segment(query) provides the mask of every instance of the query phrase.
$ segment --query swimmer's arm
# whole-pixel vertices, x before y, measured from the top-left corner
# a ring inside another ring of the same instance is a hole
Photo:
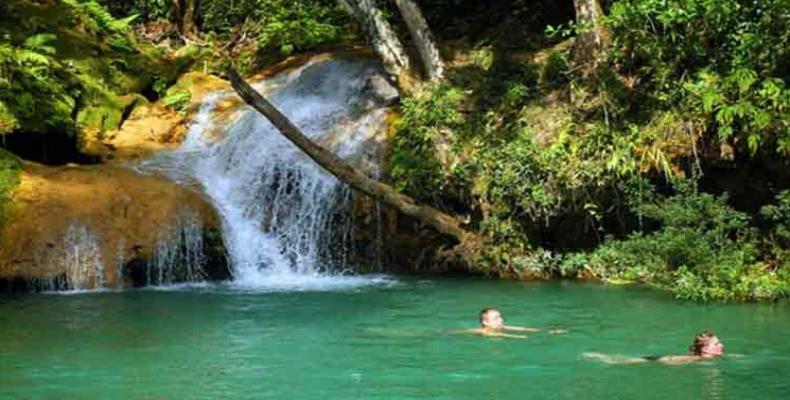
[[[483,333],[483,336],[494,337],[510,338],[519,339],[525,339],[529,337],[525,335],[519,335],[500,332],[491,332],[489,333]]]
[[[455,331],[455,333],[462,334],[472,334],[490,337],[517,338],[520,339],[528,338],[526,335],[522,335],[510,334],[502,332],[487,332],[481,329],[477,328],[478,329],[470,329]]]
[[[522,332],[540,332],[540,329],[518,326],[504,326],[503,328],[506,330]]]
[[[453,333],[462,334],[484,334],[483,330],[478,328],[475,328],[471,329],[466,329],[453,331]]]
[[[592,352],[586,352],[582,354],[582,357],[588,360],[592,360],[601,362],[607,364],[614,365],[618,364],[623,365],[640,364],[649,362],[648,360],[642,357],[635,357],[619,355],[611,355],[602,353]]]

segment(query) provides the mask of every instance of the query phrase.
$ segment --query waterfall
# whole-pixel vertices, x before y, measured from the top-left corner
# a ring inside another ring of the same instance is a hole
[[[181,149],[144,161],[138,169],[163,173],[180,182],[197,182],[216,207],[222,219],[223,234],[233,270],[233,283],[243,286],[309,285],[311,280],[340,275],[351,266],[354,235],[354,223],[345,209],[352,197],[351,189],[323,170],[286,139],[263,117],[245,104],[232,113],[217,119],[217,104],[236,97],[233,92],[222,92],[208,97],[196,115]],[[382,85],[381,72],[375,64],[367,61],[323,60],[311,62],[302,67],[254,85],[311,138],[374,176],[378,173],[377,136],[386,130],[386,103],[397,95],[391,86]],[[376,256],[371,254],[371,263],[376,263]]]
[[[206,262],[206,257],[203,251],[204,245],[202,224],[197,215],[188,211],[182,211],[176,218],[175,223],[170,226],[168,230],[161,232],[152,260],[146,265],[146,285],[168,285],[180,282],[194,283],[205,280],[203,269]]]
[[[67,228],[59,248],[49,254],[49,264],[58,266],[59,270],[64,271],[64,274],[41,282],[42,290],[79,290],[103,287],[104,268],[99,241],[95,234],[89,230],[85,225],[73,224]]]
[[[146,285],[153,286],[170,285],[178,283],[197,283],[205,280],[204,268],[208,262],[204,250],[203,224],[198,215],[186,209],[173,217],[172,221],[158,233],[159,237],[151,260],[145,266],[144,277]],[[102,254],[102,237],[81,222],[73,222],[65,231],[60,242],[49,251],[37,256],[43,257],[41,264],[46,264],[63,273],[49,278],[29,280],[30,286],[36,290],[47,291],[80,291],[106,288],[105,260]],[[123,288],[123,267],[129,260],[125,254],[126,238],[121,235],[116,242],[117,249],[113,262],[108,264],[117,280],[116,288]]]

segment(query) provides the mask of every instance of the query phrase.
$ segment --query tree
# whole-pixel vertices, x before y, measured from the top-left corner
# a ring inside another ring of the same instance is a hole
[[[234,69],[230,68],[228,72],[229,78],[234,89],[241,98],[269,120],[284,136],[324,169],[346,184],[372,198],[381,201],[406,215],[415,219],[453,238],[461,245],[457,247],[461,254],[470,251],[474,251],[481,242],[476,235],[465,230],[458,219],[432,207],[419,204],[412,198],[398,192],[390,186],[370,178],[355,169],[339,157],[314,142],[304,135],[293,123],[265,98],[251,87]]]
[[[197,6],[197,0],[183,0],[183,13],[181,17],[181,34],[186,37],[190,37],[194,36],[197,32],[197,27],[195,21]]]
[[[598,0],[574,0],[574,6],[576,17],[576,24],[584,30],[577,37],[573,49],[573,56],[576,61],[582,63],[594,63],[600,50],[604,47],[606,39],[606,32],[601,20],[603,13],[602,9]]]
[[[394,0],[407,26],[413,41],[419,53],[428,78],[433,81],[442,79],[444,74],[444,65],[430,29],[427,22],[417,4],[412,0]]]
[[[381,59],[385,70],[396,83],[402,92],[411,93],[414,89],[414,76],[412,72],[412,64],[406,52],[402,43],[393,29],[373,0],[338,0],[341,5],[353,16],[360,20],[366,30],[374,49]]]

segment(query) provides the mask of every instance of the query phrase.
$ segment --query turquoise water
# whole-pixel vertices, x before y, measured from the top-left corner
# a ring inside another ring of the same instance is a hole
[[[0,296],[0,398],[87,399],[416,399],[787,399],[790,395],[790,308],[786,305],[706,305],[678,302],[661,293],[639,288],[570,283],[517,283],[466,279],[418,280],[394,278],[374,285],[323,291],[258,292],[212,287],[161,291],[149,290],[111,293],[14,295]],[[586,351],[631,355],[683,353],[695,332],[708,328],[718,332],[728,351],[746,355],[684,366],[644,365],[606,365],[581,358]],[[453,332],[475,326],[478,311],[487,305],[501,308],[508,323],[540,327],[561,326],[571,330],[565,335],[536,334],[527,339],[485,338]]]

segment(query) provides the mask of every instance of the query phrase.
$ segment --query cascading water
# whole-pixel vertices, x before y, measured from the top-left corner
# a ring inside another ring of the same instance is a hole
[[[106,275],[105,266],[114,267],[113,273],[118,282],[113,287],[122,288],[124,284],[123,267],[129,260],[124,252],[126,241],[124,237],[119,237],[117,241],[117,249],[113,263],[106,263],[102,253],[101,237],[85,225],[74,222],[66,229],[61,242],[49,252],[39,255],[44,258],[40,263],[52,266],[63,274],[43,279],[33,279],[28,282],[35,290],[50,291],[81,291],[105,288]],[[172,285],[178,283],[197,283],[205,280],[204,268],[208,260],[204,252],[204,236],[202,220],[194,213],[186,209],[173,217],[172,222],[158,233],[159,239],[151,259],[145,267],[143,281],[149,286]]]
[[[150,159],[139,166],[140,170],[164,172],[178,181],[197,181],[216,206],[223,220],[223,233],[233,269],[235,284],[243,286],[289,287],[306,288],[317,282],[322,288],[333,283],[321,279],[350,267],[354,224],[343,212],[352,195],[349,188],[324,171],[288,141],[263,117],[246,105],[223,122],[211,118],[219,101],[236,96],[231,92],[214,94],[206,100],[198,113],[180,150]],[[255,85],[309,137],[372,174],[377,174],[377,136],[386,129],[386,102],[398,95],[382,78],[379,70],[373,63],[360,61],[325,60],[310,63],[296,70]]]
[[[85,226],[76,224],[72,224],[66,231],[59,249],[50,253],[49,264],[59,266],[59,270],[65,271],[64,275],[43,281],[41,285],[43,290],[79,290],[93,288],[98,288],[103,286],[104,267],[98,237]]]
[[[148,263],[145,274],[147,285],[166,285],[178,282],[186,282],[190,283],[203,281],[205,277],[203,269],[206,263],[206,257],[204,253],[203,228],[200,220],[194,213],[183,211],[176,218],[176,223],[170,226],[168,231],[160,232],[160,238],[154,253],[153,260]]]

